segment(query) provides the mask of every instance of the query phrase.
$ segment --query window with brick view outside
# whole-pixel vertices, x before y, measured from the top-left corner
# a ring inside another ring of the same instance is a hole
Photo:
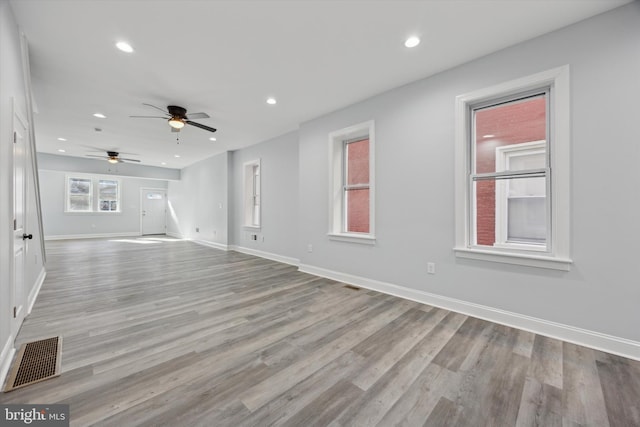
[[[546,99],[544,95],[512,102],[475,111],[475,174],[496,172],[496,148],[511,145],[535,141],[546,140]],[[483,180],[476,182],[476,193],[475,197],[476,211],[476,244],[481,245],[494,246],[496,239],[496,180]],[[527,178],[531,179],[545,179],[543,178]]]
[[[369,138],[347,143],[345,149],[346,162],[345,193],[346,219],[346,232],[365,233],[369,233],[370,229],[369,217],[370,207],[369,168]]]

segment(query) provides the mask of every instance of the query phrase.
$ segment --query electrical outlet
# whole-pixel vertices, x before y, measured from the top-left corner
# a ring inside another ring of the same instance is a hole
[[[435,263],[431,262],[428,262],[427,265],[427,273],[430,274],[435,274]]]
[[[309,253],[313,252],[313,249],[312,244],[308,244],[307,250]]]

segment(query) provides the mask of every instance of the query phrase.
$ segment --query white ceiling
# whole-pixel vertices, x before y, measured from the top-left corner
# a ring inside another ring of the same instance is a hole
[[[93,154],[88,146],[127,152],[147,165],[181,168],[215,154],[255,144],[297,128],[298,124],[390,89],[430,75],[619,6],[633,0],[536,0],[324,1],[292,0],[226,1],[112,0],[108,1],[16,0],[10,1],[18,22],[30,42],[32,77],[36,106],[36,141],[40,152],[81,156]],[[180,105],[192,112],[207,112],[212,118],[197,121],[219,129],[215,134],[188,125],[179,134],[171,133],[167,123],[159,119],[131,119],[129,115],[156,115],[157,111],[141,104]],[[404,47],[404,38],[416,34],[423,39],[419,46],[410,50]],[[136,50],[131,54],[122,53],[113,46],[119,40],[127,40]],[[264,102],[269,95],[277,98],[277,105],[270,106]],[[91,116],[97,111],[108,116],[105,120]]]

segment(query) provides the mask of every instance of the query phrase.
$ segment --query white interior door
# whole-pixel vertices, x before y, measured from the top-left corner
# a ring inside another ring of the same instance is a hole
[[[13,189],[14,227],[13,250],[14,258],[12,280],[12,296],[13,318],[11,327],[12,335],[15,337],[25,316],[25,264],[26,242],[30,239],[25,228],[25,185],[26,175],[25,171],[26,159],[26,142],[27,128],[26,121],[14,113],[13,173]]]
[[[141,189],[142,223],[142,235],[159,234],[166,234],[166,208],[167,204],[166,195],[166,190],[160,189]]]

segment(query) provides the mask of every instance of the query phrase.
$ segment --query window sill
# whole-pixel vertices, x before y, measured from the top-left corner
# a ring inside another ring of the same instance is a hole
[[[327,233],[330,240],[361,244],[370,245],[375,245],[376,241],[375,236],[369,235],[361,235],[353,233]]]
[[[122,211],[64,211],[65,216],[66,215],[81,215],[79,216],[88,215],[122,215]]]
[[[457,258],[461,258],[478,260],[502,263],[525,266],[565,271],[569,271],[572,263],[572,259],[532,254],[513,253],[501,252],[496,251],[467,248],[453,248]]]

